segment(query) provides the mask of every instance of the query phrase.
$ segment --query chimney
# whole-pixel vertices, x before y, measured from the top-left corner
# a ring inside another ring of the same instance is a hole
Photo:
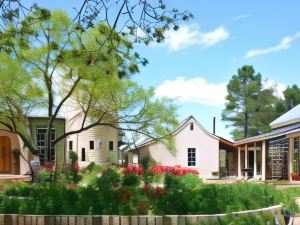
[[[215,134],[216,124],[216,117],[213,117],[213,134]]]

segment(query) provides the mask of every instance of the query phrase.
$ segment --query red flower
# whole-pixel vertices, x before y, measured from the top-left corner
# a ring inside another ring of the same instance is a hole
[[[143,171],[143,167],[139,165],[135,165],[131,164],[129,165],[122,170],[122,173],[125,174],[135,174],[139,176],[142,175]]]
[[[160,187],[157,187],[156,190],[156,195],[157,197],[161,197],[161,196],[165,195],[165,189]]]
[[[78,164],[76,163],[73,168],[73,171],[77,173],[80,171],[80,168]]]
[[[183,176],[187,174],[194,174],[199,175],[199,172],[197,170],[188,168],[183,168],[178,165],[177,165],[173,167],[171,166],[152,166],[150,169],[150,171],[154,174],[160,175],[162,174],[169,173],[178,176]]]
[[[143,188],[145,191],[150,191],[152,188],[151,184],[145,184]]]
[[[41,168],[48,170],[52,170],[54,166],[54,163],[50,162],[43,162],[45,163],[41,164]]]

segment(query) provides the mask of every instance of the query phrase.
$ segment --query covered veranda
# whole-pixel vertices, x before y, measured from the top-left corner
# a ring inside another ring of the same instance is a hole
[[[272,132],[243,140],[235,143],[238,153],[238,179],[251,179],[264,181],[267,180],[291,180],[291,174],[296,173],[299,177],[300,159],[299,153],[300,139],[300,132],[297,130],[277,130]]]

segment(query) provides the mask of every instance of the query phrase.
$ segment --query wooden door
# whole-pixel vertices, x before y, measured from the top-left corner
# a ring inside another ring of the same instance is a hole
[[[8,137],[4,136],[0,136],[0,173],[11,173],[11,145],[10,140]]]

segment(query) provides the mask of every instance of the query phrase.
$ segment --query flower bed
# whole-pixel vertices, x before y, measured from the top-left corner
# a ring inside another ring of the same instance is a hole
[[[178,176],[183,176],[187,174],[192,174],[199,175],[199,172],[197,170],[189,168],[185,168],[178,166],[173,166],[175,167],[169,166],[152,166],[150,169],[150,170],[153,174],[157,174],[159,175],[163,174],[168,173]]]
[[[85,186],[76,185],[71,188],[65,185],[55,182],[43,182],[31,184],[16,184],[5,190],[0,200],[1,202],[0,214],[14,214],[61,215],[146,215],[150,214],[159,215],[187,215],[212,214],[257,209],[279,204],[283,203],[287,209],[297,210],[297,207],[290,197],[277,190],[271,185],[247,183],[220,185],[212,185],[204,184],[195,171],[177,167],[157,167],[153,166],[146,170],[137,165],[130,165],[122,169],[113,167],[103,170],[94,166],[86,172],[90,176],[95,168],[101,176],[94,176],[91,183],[86,182]],[[158,185],[149,179],[149,174],[157,173],[163,177],[163,184]],[[82,173],[83,179],[86,173]]]

